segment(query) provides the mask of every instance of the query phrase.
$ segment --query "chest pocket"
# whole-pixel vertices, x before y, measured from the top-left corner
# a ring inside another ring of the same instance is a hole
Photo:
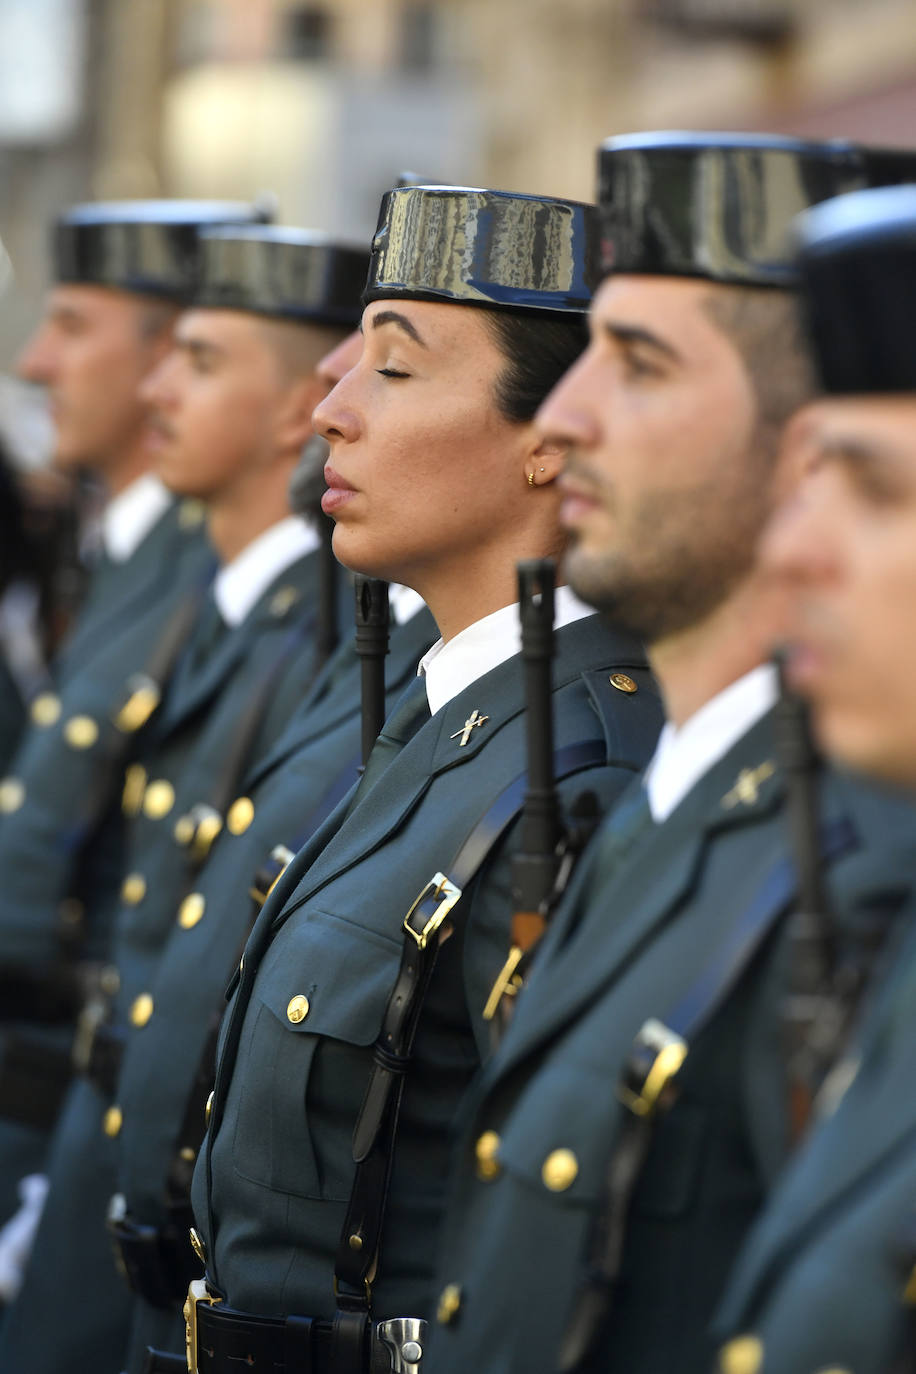
[[[611,1084],[583,1066],[566,1064],[547,1070],[537,1077],[537,1091],[528,1090],[514,1107],[501,1135],[496,1157],[500,1173],[504,1172],[545,1204],[581,1211],[587,1219],[604,1192],[612,1117],[617,1116]],[[484,1148],[480,1136],[473,1149]]]
[[[240,1043],[234,1083],[245,1085],[235,1100],[233,1168],[246,1179],[276,1191],[310,1199],[345,1200],[349,1195],[353,1171],[351,1139],[371,1067],[371,1052],[397,972],[401,951],[399,942],[324,912],[308,910],[293,917],[276,937],[259,971]]]

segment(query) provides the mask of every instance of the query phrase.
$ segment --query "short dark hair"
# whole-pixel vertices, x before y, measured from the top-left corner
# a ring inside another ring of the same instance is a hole
[[[521,423],[530,421],[547,395],[576,360],[588,342],[587,318],[581,314],[552,315],[506,311],[485,310],[484,317],[487,327],[506,359],[506,365],[495,380],[495,398],[500,411],[508,420]]]
[[[707,309],[714,322],[732,342],[743,360],[756,396],[759,428],[770,437],[774,447],[782,428],[793,413],[813,396],[815,389],[814,371],[797,298],[789,289],[737,286],[717,284],[708,296]]]

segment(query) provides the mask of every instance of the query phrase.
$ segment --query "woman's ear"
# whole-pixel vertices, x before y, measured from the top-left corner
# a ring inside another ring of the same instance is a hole
[[[545,440],[539,443],[529,455],[525,465],[525,476],[530,486],[541,486],[553,483],[562,470],[567,451],[566,446]]]

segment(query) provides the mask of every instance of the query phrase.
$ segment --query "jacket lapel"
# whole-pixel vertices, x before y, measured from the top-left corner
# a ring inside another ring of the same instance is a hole
[[[916,1033],[916,911],[909,909],[900,950],[894,950],[893,973],[871,1009],[866,1011],[860,1032],[826,1085],[843,1094],[833,1115],[813,1127],[811,1135],[789,1167],[750,1238],[716,1321],[733,1325],[771,1276],[778,1274],[791,1255],[837,1207],[851,1190],[862,1190],[870,1176],[884,1175],[895,1151],[908,1140],[910,1149],[916,1141],[916,1095],[912,1090],[912,1050]]]
[[[206,704],[214,694],[222,690],[260,637],[267,631],[293,626],[297,619],[303,624],[303,639],[308,637],[313,620],[319,555],[310,553],[288,567],[273,581],[242,623],[227,632],[199,670],[193,673],[183,672],[179,664],[158,727],[160,738],[164,738],[182,725]]]
[[[768,716],[754,726],[695,786],[662,826],[649,823],[639,833],[614,870],[596,884],[614,904],[604,915],[607,923],[585,964],[578,943],[567,939],[580,916],[606,841],[613,832],[616,812],[612,812],[583,861],[578,881],[557,913],[536,962],[531,981],[540,975],[549,980],[550,996],[521,996],[499,1054],[492,1059],[487,1079],[502,1076],[605,993],[691,895],[708,845],[722,832],[769,814],[781,796],[781,785],[772,763],[771,723]],[[622,808],[643,785],[637,779],[619,804]]]

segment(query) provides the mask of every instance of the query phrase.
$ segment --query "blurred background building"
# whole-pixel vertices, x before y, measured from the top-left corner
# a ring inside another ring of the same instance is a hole
[[[39,308],[45,281],[47,223],[58,207],[76,199],[167,195],[249,197],[272,191],[283,219],[365,239],[373,227],[380,194],[407,167],[433,178],[590,198],[595,144],[612,132],[680,126],[773,129],[822,136],[848,136],[901,144],[916,143],[916,5],[913,0],[308,0],[0,0],[0,235],[15,272],[0,305],[0,372],[7,371]],[[0,284],[10,268],[0,255]]]

